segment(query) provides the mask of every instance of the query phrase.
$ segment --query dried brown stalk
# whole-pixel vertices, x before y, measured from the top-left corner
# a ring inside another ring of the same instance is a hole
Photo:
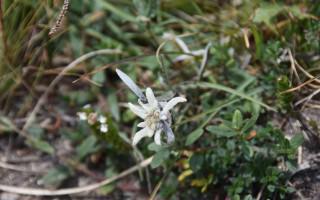
[[[64,0],[64,3],[60,12],[53,27],[50,29],[49,36],[50,36],[56,33],[60,28],[63,20],[68,11],[70,2],[69,0]]]

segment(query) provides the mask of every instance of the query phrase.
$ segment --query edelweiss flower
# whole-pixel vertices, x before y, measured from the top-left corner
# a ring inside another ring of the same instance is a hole
[[[161,145],[161,134],[163,130],[167,135],[167,143],[172,143],[174,140],[174,136],[170,127],[171,123],[171,117],[170,110],[177,104],[181,102],[186,102],[186,99],[182,97],[177,97],[173,98],[167,102],[158,102],[151,88],[146,88],[146,96],[147,102],[143,103],[140,99],[138,102],[141,106],[128,103],[130,109],[137,115],[145,121],[138,124],[138,128],[139,127],[143,128],[135,134],[133,138],[133,145],[136,145],[142,138],[147,137],[151,137],[155,134],[154,140],[157,145]]]
[[[167,143],[171,144],[174,140],[174,135],[170,126],[172,121],[170,111],[177,103],[184,102],[187,100],[182,97],[175,97],[168,101],[163,101],[159,102],[154,95],[151,88],[146,88],[146,95],[144,95],[140,88],[139,88],[129,76],[120,70],[116,68],[116,72],[122,81],[128,86],[131,91],[137,95],[139,99],[138,102],[141,106],[128,103],[130,109],[137,115],[145,121],[138,124],[138,128],[139,127],[143,128],[137,132],[133,138],[133,145],[136,145],[142,138],[147,137],[152,137],[155,133],[155,143],[161,146],[161,131],[165,132],[166,134]]]

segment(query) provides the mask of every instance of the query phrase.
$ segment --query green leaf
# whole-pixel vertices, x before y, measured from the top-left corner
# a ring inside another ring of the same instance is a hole
[[[234,150],[236,148],[236,144],[235,144],[234,140],[228,140],[226,144],[227,149],[232,150]]]
[[[243,118],[241,112],[238,110],[236,110],[233,115],[232,124],[233,128],[238,129],[238,131],[241,127],[243,122]]]
[[[288,11],[292,13],[293,15],[299,19],[309,18],[313,18],[315,17],[310,14],[306,13],[304,13],[303,9],[302,9],[297,5],[293,5],[295,6],[288,6],[286,7]]]
[[[253,200],[253,197],[250,195],[246,195],[244,198],[244,200]]]
[[[260,106],[256,104],[253,104],[252,110],[253,109],[251,113],[252,115],[252,117],[248,120],[247,120],[242,128],[242,133],[244,133],[250,129],[255,125],[257,120],[259,116],[259,114]]]
[[[276,93],[277,99],[277,103],[278,107],[288,110],[291,110],[291,106],[293,99],[293,94],[291,93],[281,93],[291,88],[292,86],[291,82],[287,76],[281,75],[283,76],[278,77],[277,80],[277,86],[276,84],[277,90],[277,95]]]
[[[189,161],[190,167],[194,173],[195,172],[201,170],[204,160],[204,156],[201,154],[193,154],[190,159]]]
[[[156,0],[133,0],[133,3],[139,14],[141,16],[149,17],[153,17],[154,16],[157,9],[157,4],[158,4]]]
[[[267,188],[270,192],[274,192],[275,190],[275,186],[273,185],[268,185]]]
[[[304,139],[303,134],[296,134],[292,139],[291,137],[290,144],[294,149],[295,149],[302,145],[304,141]]]
[[[158,151],[154,156],[152,160],[151,165],[152,168],[156,168],[160,166],[165,160],[169,158],[170,152],[168,149],[165,149]]]
[[[284,7],[277,4],[264,4],[256,10],[255,13],[253,20],[253,22],[259,23],[263,22],[270,26],[271,24],[271,19],[276,16],[279,12],[283,10]]]
[[[256,52],[255,53],[257,59],[262,59],[263,55],[264,48],[263,37],[261,31],[256,26],[252,26],[251,29],[254,39]]]
[[[96,151],[97,150],[97,146],[96,144],[97,140],[95,136],[91,135],[92,136],[87,137],[76,149],[78,159],[80,160],[84,158],[87,155]]]
[[[148,150],[152,151],[157,152],[164,149],[164,147],[156,144],[153,142],[148,145]]]
[[[40,138],[39,139],[43,136],[44,132],[44,130],[41,126],[40,128],[40,125],[32,124],[27,130],[28,134],[29,132],[31,136],[32,134],[32,137],[36,138]]]
[[[51,187],[56,188],[60,186],[62,182],[66,179],[71,175],[70,171],[67,167],[63,166],[59,166],[59,167],[54,168],[48,171],[48,173],[41,178],[40,181],[42,183],[47,187]]]
[[[28,139],[27,143],[31,146],[41,151],[52,155],[53,153],[54,155],[54,148],[47,142],[38,138],[31,138],[33,139]]]
[[[105,81],[106,80],[104,71],[99,72],[95,73],[92,77],[92,81],[98,83],[96,84],[102,85]]]
[[[188,136],[185,144],[187,145],[191,145],[192,144],[200,138],[204,132],[205,131],[201,128],[199,128],[189,134]]]
[[[219,137],[232,137],[238,134],[237,132],[228,127],[227,127],[224,125],[216,126],[213,125],[209,126],[205,129],[207,130],[211,133],[212,133]]]
[[[100,1],[101,7],[111,12],[112,13],[113,13],[121,18],[126,21],[133,22],[137,22],[136,18],[132,15],[128,13],[130,12],[123,11],[123,10],[116,7],[115,8],[115,4],[110,3],[106,1]]]
[[[240,97],[253,102],[262,106],[270,110],[275,111],[276,111],[276,109],[271,107],[256,99],[244,93],[233,89],[219,84],[213,83],[201,82],[203,83],[200,83],[196,84],[200,87],[206,88],[210,88],[224,91],[229,93]]]
[[[251,145],[247,143],[244,143],[242,146],[242,150],[246,159],[250,160],[250,157],[251,159],[254,153],[253,149]]]
[[[112,115],[115,119],[116,121],[120,121],[120,114],[118,104],[118,100],[115,92],[113,92],[109,94],[107,98],[108,102],[108,103],[110,106],[110,110]]]
[[[2,116],[0,116],[0,133],[3,132],[7,132],[14,131],[15,127],[14,125],[9,118]]]

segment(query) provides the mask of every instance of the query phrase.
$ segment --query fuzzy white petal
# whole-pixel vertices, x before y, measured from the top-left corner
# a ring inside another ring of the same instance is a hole
[[[132,144],[135,146],[142,138],[147,137],[151,137],[154,133],[155,132],[151,129],[147,127],[144,128],[139,131],[134,135]]]
[[[196,50],[191,52],[192,55],[197,56],[201,56],[205,54],[206,53],[205,49],[199,49],[201,50]]]
[[[157,145],[161,145],[161,134],[162,130],[160,129],[158,129],[155,134],[154,140]]]
[[[143,128],[147,126],[146,122],[142,121],[144,122],[140,122],[137,126]]]
[[[184,53],[190,53],[190,51],[188,47],[183,40],[178,37],[175,37],[175,41],[177,44],[181,49]]]
[[[185,98],[181,97],[176,97],[172,99],[164,106],[162,113],[163,112],[165,114],[169,112],[171,108],[172,109],[176,104],[183,102],[186,102],[187,100]]]
[[[147,114],[147,113],[142,107],[135,105],[131,103],[128,103],[128,105],[131,111],[141,118],[144,119],[146,118]]]
[[[154,95],[154,94],[151,88],[147,88],[146,90],[146,94],[149,105],[154,108],[157,107],[158,107],[158,102]]]
[[[149,104],[148,103],[146,104],[142,103],[140,100],[138,102],[143,109],[148,113],[152,111],[153,109],[154,111],[154,107],[153,107]]]
[[[191,60],[195,57],[188,55],[179,55],[181,56],[177,56],[174,60],[173,62],[177,63],[175,62],[179,62]]]

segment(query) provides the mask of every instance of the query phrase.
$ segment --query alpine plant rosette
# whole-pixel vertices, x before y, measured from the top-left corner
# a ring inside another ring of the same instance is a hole
[[[154,136],[154,140],[157,145],[161,145],[161,135],[163,131],[166,135],[167,144],[171,144],[175,141],[175,137],[171,128],[172,119],[170,111],[174,106],[181,102],[186,102],[187,100],[183,97],[175,97],[167,101],[158,101],[153,92],[151,88],[147,88],[145,95],[143,93],[140,89],[125,73],[118,69],[116,69],[117,74],[126,85],[139,97],[138,102],[139,105],[135,105],[131,103],[127,103],[131,111],[144,120],[137,125],[138,127],[143,128],[134,135],[132,143],[133,145],[137,145],[142,138],[146,137],[150,137]]]

